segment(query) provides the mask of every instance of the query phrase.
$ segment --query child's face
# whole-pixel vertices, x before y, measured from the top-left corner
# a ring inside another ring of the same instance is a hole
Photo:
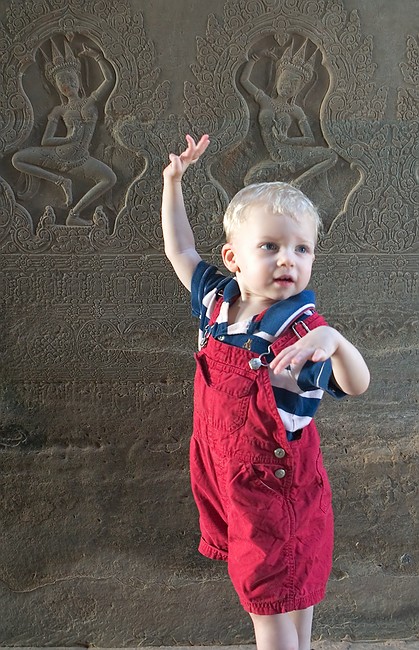
[[[235,272],[241,291],[242,298],[250,301],[271,303],[286,299],[297,294],[306,288],[311,276],[316,237],[313,219],[303,217],[301,221],[282,214],[273,213],[269,206],[259,203],[249,206],[245,220],[236,230],[230,243],[225,244],[222,251],[224,263],[230,271]]]

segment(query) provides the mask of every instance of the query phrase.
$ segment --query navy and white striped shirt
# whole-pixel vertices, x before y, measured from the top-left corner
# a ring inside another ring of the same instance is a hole
[[[199,336],[200,346],[208,329],[217,300],[222,292],[223,300],[218,316],[211,326],[211,336],[218,338],[222,337],[223,342],[238,347],[245,347],[260,354],[267,353],[269,345],[297,319],[305,318],[312,313],[315,307],[313,292],[307,290],[288,299],[275,303],[260,316],[228,325],[228,306],[241,294],[236,278],[223,276],[216,267],[201,261],[196,268],[192,280],[191,294],[193,315],[200,319]],[[290,440],[300,437],[300,430],[309,424],[315,413],[325,391],[337,398],[346,396],[333,382],[331,361],[322,362],[307,362],[301,367],[289,367],[276,376],[269,370],[271,382],[278,411]]]

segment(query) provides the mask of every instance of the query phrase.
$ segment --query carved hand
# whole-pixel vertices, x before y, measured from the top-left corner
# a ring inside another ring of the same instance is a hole
[[[96,60],[98,60],[103,57],[102,53],[98,50],[88,47],[83,42],[83,48],[79,55],[80,56],[84,55],[85,56],[89,56],[95,59]]]

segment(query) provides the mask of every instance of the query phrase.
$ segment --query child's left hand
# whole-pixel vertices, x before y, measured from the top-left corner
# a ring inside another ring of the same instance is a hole
[[[321,326],[312,330],[294,344],[281,351],[269,365],[274,374],[278,374],[289,366],[297,366],[302,367],[307,361],[322,362],[331,359],[334,380],[337,386],[348,395],[359,395],[367,389],[370,379],[369,370],[360,352],[341,334],[336,330],[328,326]]]
[[[321,326],[312,330],[300,339],[294,344],[282,350],[273,360],[270,364],[270,368],[273,370],[274,374],[280,374],[283,370],[289,366],[298,366],[302,367],[307,361],[319,362],[324,361],[331,357],[336,351],[339,345],[339,340],[341,336],[337,331],[328,326]]]

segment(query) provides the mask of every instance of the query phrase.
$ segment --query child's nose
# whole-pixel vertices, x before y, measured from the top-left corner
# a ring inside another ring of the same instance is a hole
[[[294,258],[293,251],[292,251],[288,249],[281,249],[280,253],[279,253],[277,262],[279,266],[290,266],[294,265]]]

